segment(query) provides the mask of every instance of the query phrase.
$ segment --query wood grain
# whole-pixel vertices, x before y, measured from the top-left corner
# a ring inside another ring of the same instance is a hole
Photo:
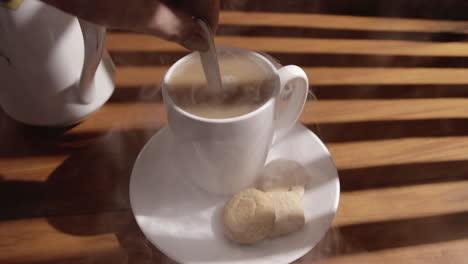
[[[344,143],[331,143],[327,145],[332,153],[335,160],[339,167],[344,169],[377,166],[387,164],[396,164],[433,161],[434,162],[444,161],[465,160],[468,158],[468,152],[461,151],[468,147],[465,142],[468,137],[446,137],[432,138],[404,138],[388,140],[377,140],[363,141]]]
[[[467,117],[468,110],[467,99],[463,98],[439,98],[435,99],[414,99],[374,100],[322,100],[309,102],[300,120],[305,123],[351,122],[377,120],[415,120],[439,118],[463,118]]]
[[[355,54],[399,55],[426,56],[454,56],[459,57],[468,55],[468,44],[464,42],[459,42],[437,43],[414,41],[392,40],[363,40],[341,39],[326,39],[279,37],[260,37],[224,36],[215,38],[216,45],[231,46],[258,51],[267,52],[311,53]],[[107,48],[112,51],[164,51],[168,52],[181,51],[185,51],[185,49],[179,45],[155,38],[150,36],[126,33],[114,33],[107,36]],[[136,41],[129,41],[130,37]]]
[[[327,67],[303,67],[310,80],[310,85],[391,85],[440,84],[450,85],[448,84],[461,84],[468,85],[468,72],[466,69],[452,68],[387,68]],[[126,86],[147,85],[159,85],[168,67],[160,66],[155,67],[122,67],[118,69],[116,79],[118,85]]]
[[[395,31],[404,32],[408,31],[413,32],[445,32],[468,33],[467,27],[468,21],[460,21],[420,19],[389,18],[377,17],[365,17],[340,15],[318,14],[288,13],[274,12],[276,13],[260,12],[225,11],[221,13],[220,20],[220,25],[238,25],[277,26],[305,27],[330,29],[351,30]]]
[[[259,12],[222,11],[220,31],[228,32],[216,38],[217,44],[241,47],[270,53],[285,63],[298,64],[306,71],[313,91],[317,91],[319,101],[308,100],[300,120],[324,140],[332,155],[339,172],[342,191],[339,208],[332,227],[315,249],[295,263],[331,263],[335,264],[358,263],[466,263],[468,236],[468,98],[467,43],[468,21],[452,21],[450,16],[440,20],[357,16],[310,13],[287,13],[283,11],[301,6],[301,2],[281,3],[272,2],[270,7],[283,6],[275,13]],[[122,32],[110,32],[106,44],[117,64],[116,89],[108,103],[82,123],[67,128],[36,128],[18,124],[0,111],[0,263],[136,263],[175,263],[148,242],[138,228],[130,209],[128,186],[133,163],[142,147],[167,121],[159,85],[169,65],[189,52],[178,45],[149,36]],[[303,5],[326,4],[316,0]],[[426,10],[427,16],[439,10]],[[268,32],[258,37],[259,30]],[[382,34],[391,38],[381,39]],[[413,34],[420,37],[407,38]]]
[[[415,264],[424,263],[437,264],[446,262],[448,260],[454,263],[463,263],[466,255],[465,251],[467,240],[465,239],[412,246],[405,246],[397,248],[370,252],[361,248],[359,251],[359,245],[353,244],[360,241],[353,240],[342,236],[339,229],[330,231],[314,250],[295,263],[299,264],[310,263],[344,264],[365,263],[404,263]],[[350,254],[343,254],[343,252],[353,251],[358,253]]]
[[[106,233],[84,236],[79,236],[61,232],[50,225],[45,217],[23,220],[0,222],[0,263],[64,263],[68,260],[85,259],[98,259],[102,258],[109,260],[106,256],[115,254],[125,256],[121,249],[118,241],[114,234],[110,233]]]
[[[301,122],[312,127],[317,124],[322,124],[326,128],[333,124],[338,128],[338,124],[349,125],[353,122],[390,121],[412,121],[419,122],[424,120],[428,122],[432,120],[455,119],[460,130],[464,129],[463,124],[468,112],[468,99],[460,98],[442,98],[438,99],[411,99],[389,100],[311,100],[306,103],[303,114],[299,117]],[[167,123],[166,112],[162,103],[133,100],[126,103],[109,103],[87,120],[90,120],[68,131],[69,138],[73,139],[73,134],[78,139],[82,138],[83,144],[87,142],[86,138],[90,139],[121,131],[138,131],[152,133]],[[6,155],[1,161],[6,166],[11,162]],[[48,152],[60,154],[52,148]],[[370,138],[379,137],[376,135],[369,135]],[[397,123],[393,130],[398,130]],[[440,125],[435,121],[434,126]],[[355,126],[356,133],[360,132]],[[373,123],[366,123],[370,127]],[[364,135],[359,138],[366,138]],[[446,131],[450,131],[449,126]]]
[[[43,218],[38,218],[0,223],[0,237],[2,241],[0,260],[4,263],[81,263],[87,261],[94,263],[129,263],[140,263],[144,262],[159,263],[174,263],[162,254],[148,242],[137,228],[132,215],[129,211],[94,214]],[[412,217],[376,222],[363,222],[359,224],[350,224],[334,225],[314,250],[295,263],[314,263],[318,262],[335,263],[350,263],[355,260],[372,262],[382,256],[384,261],[407,260],[411,263],[419,263],[415,260],[427,259],[431,264],[448,257],[441,252],[450,254],[450,260],[457,261],[463,260],[463,248],[467,240],[462,238],[468,229],[458,229],[464,226],[467,217],[466,213],[453,213],[421,217]],[[386,239],[374,244],[368,236],[374,234],[361,231],[372,231]],[[431,236],[428,231],[433,232],[432,228],[437,228],[440,236]],[[440,233],[451,231],[448,236]],[[99,223],[108,223],[103,225]]]
[[[339,226],[354,224],[363,224],[369,222],[376,222],[418,217],[425,217],[456,213],[462,213],[468,211],[468,205],[466,202],[466,194],[461,191],[468,186],[468,181],[461,181],[459,182],[418,184],[414,185],[374,189],[360,190],[342,193],[340,204],[340,209],[334,223]],[[459,231],[464,231],[464,228]]]

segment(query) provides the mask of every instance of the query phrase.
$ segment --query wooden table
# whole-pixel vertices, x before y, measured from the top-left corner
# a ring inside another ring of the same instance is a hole
[[[468,263],[468,73],[467,67],[468,43],[464,41],[468,32],[468,21],[454,21],[442,20],[444,13],[433,6],[431,15],[438,20],[424,18],[424,13],[414,9],[415,15],[425,19],[380,17],[370,0],[368,9],[349,6],[351,14],[375,15],[367,17],[345,15],[347,8],[337,9],[341,15],[321,14],[292,5],[271,4],[262,11],[256,4],[249,7],[254,12],[224,11],[221,15],[221,25],[216,43],[267,52],[285,64],[296,64],[304,68],[310,78],[311,88],[320,100],[308,100],[300,121],[318,133],[328,146],[338,167],[342,189],[339,209],[332,227],[316,248],[296,263]],[[116,79],[117,89],[107,104],[83,123],[73,127],[51,129],[22,126],[0,112],[0,263],[174,263],[145,239],[135,222],[129,206],[128,189],[130,173],[137,154],[148,139],[167,123],[158,86],[166,67],[188,52],[178,46],[149,36],[114,32],[107,35],[107,46],[118,67]],[[451,7],[457,19],[459,5]]]

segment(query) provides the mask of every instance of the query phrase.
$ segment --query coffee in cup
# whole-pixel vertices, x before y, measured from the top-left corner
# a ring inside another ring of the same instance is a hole
[[[271,66],[251,53],[245,52],[241,50],[231,50],[226,49],[218,51],[218,57],[222,81],[222,88],[218,91],[213,91],[207,88],[207,83],[201,62],[199,54],[194,52],[190,57],[180,62],[175,71],[172,72],[167,81],[168,91],[171,98],[181,109],[196,116],[213,119],[219,119],[230,118],[244,115],[255,110],[261,106],[271,98],[275,92],[277,77],[271,70]]]

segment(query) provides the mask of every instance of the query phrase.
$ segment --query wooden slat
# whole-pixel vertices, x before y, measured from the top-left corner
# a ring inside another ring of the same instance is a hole
[[[350,142],[332,143],[327,144],[339,169],[349,169],[400,164],[428,162],[456,161],[468,159],[468,152],[464,151],[468,148],[468,136],[447,136],[445,137],[418,137]],[[18,158],[13,165],[9,166],[10,159],[2,159],[0,163],[2,167],[0,172],[6,180],[11,179],[34,181],[45,181],[47,178],[64,160],[63,156],[51,156],[46,159],[40,156],[36,157],[32,156],[27,158]],[[137,153],[142,144],[157,131],[157,128],[145,130],[145,129],[140,130],[136,127],[134,130],[124,131],[116,131],[108,138],[104,137],[97,139],[99,144],[93,149],[83,148],[70,153],[80,153],[81,157],[88,151],[94,155],[98,155],[97,150],[107,151],[110,156],[110,151],[116,151],[112,155],[118,155],[119,147],[109,145],[114,139],[118,144],[129,145],[137,143],[139,145],[133,148],[131,157]],[[112,164],[116,166],[117,160],[106,160],[107,164]],[[75,172],[83,171],[87,171],[88,169],[83,168]]]
[[[310,125],[325,123],[344,123],[366,121],[407,120],[426,120],[446,118],[466,118],[468,114],[468,99],[460,98],[452,98],[448,99],[429,99],[371,100],[330,100],[308,101],[300,118],[300,122]],[[85,122],[70,131],[69,134],[92,133],[97,133],[104,137],[107,132],[132,131],[154,131],[162,126],[167,122],[165,109],[163,103],[140,102],[129,101],[131,103],[109,103]]]
[[[395,86],[420,85],[409,89],[425,89],[426,85],[457,85],[460,92],[450,98],[386,99],[354,100],[336,100],[344,97],[327,97],[335,100],[308,101],[300,120],[311,127],[317,123],[344,133],[362,133],[363,136],[343,138],[327,143],[339,171],[343,188],[339,209],[331,230],[315,250],[297,263],[466,263],[468,208],[468,178],[465,174],[468,157],[468,131],[463,124],[468,118],[468,100],[463,93],[463,86],[468,84],[468,71],[462,68],[468,49],[467,42],[438,42],[387,40],[353,39],[323,39],[313,38],[221,36],[216,39],[218,44],[274,53],[280,56],[326,54],[331,59],[367,58],[388,59],[392,56],[404,56],[404,61],[389,68],[371,68],[372,64],[306,64],[302,66],[370,66],[366,68],[352,67],[304,67],[312,85],[321,85],[320,90],[336,85],[352,90],[355,86],[366,85],[361,91],[366,92],[368,88],[391,89]],[[96,263],[173,263],[146,240],[136,224],[129,208],[128,185],[132,167],[141,148],[158,129],[167,123],[165,111],[157,88],[167,67],[156,67],[150,61],[167,52],[173,58],[188,51],[175,44],[139,34],[111,33],[107,39],[107,47],[123,60],[137,54],[136,59],[125,65],[138,65],[146,67],[122,67],[117,70],[117,90],[109,102],[84,122],[57,135],[42,134],[31,128],[19,126],[11,120],[0,116],[1,135],[0,170],[0,263],[34,264],[45,263]],[[228,12],[221,13],[221,22],[235,32],[235,25],[291,28],[319,29],[327,33],[379,33],[399,33],[455,33],[459,38],[468,33],[468,22],[414,19],[358,17],[314,14]],[[411,130],[415,122],[430,130],[432,125],[449,126],[434,133],[388,133],[380,137],[366,137],[377,126]],[[423,59],[424,63],[405,64],[413,55]],[[392,68],[396,67],[425,66],[440,68]],[[352,130],[345,129],[350,124],[356,124]],[[147,58],[144,62],[138,60],[139,56]]]
[[[413,41],[393,40],[368,40],[334,39],[298,38],[276,37],[254,37],[222,36],[215,39],[217,45],[238,47],[257,51],[268,52],[313,53],[350,54],[400,55],[423,56],[468,56],[468,43],[464,42],[455,42],[437,43]],[[113,33],[107,35],[107,48],[112,51],[186,51],[181,46],[150,36],[126,33]]]
[[[33,155],[26,157],[12,157],[8,158],[4,157],[0,158],[0,173],[5,181],[11,180],[20,181],[42,182],[47,181],[48,177],[67,157],[67,155],[39,156],[35,155]]]
[[[164,75],[169,67],[160,66],[162,67],[121,67],[117,68],[116,75],[116,79],[115,81],[117,86],[126,86],[155,85],[155,86],[160,84]]]
[[[127,211],[94,214],[32,219],[0,222],[0,238],[2,242],[0,249],[0,262],[7,263],[139,263],[149,262],[154,263],[173,263],[146,240],[134,221],[132,214]],[[433,237],[426,233],[411,233],[421,231],[428,231],[432,228],[438,228],[440,234],[444,230],[451,231],[455,228],[464,228],[462,220],[466,218],[466,213],[455,212],[451,214],[439,214],[422,217],[402,217],[395,221],[389,220],[378,220],[368,223],[337,223],[314,250],[296,263],[310,263],[314,260],[320,259],[322,263],[346,263],[357,258],[365,263],[372,263],[379,256],[379,263],[389,263],[403,257],[413,263],[418,260],[453,260],[449,263],[460,263],[463,247],[467,243],[466,239],[458,239],[468,230],[460,229],[458,235],[452,232],[446,235]],[[397,240],[381,240],[376,244],[371,234],[358,231],[367,228],[373,231],[382,231],[386,233],[376,234],[386,238],[392,238],[392,233],[379,229],[398,230],[399,226],[403,227],[408,230]],[[392,209],[398,210],[404,206],[397,207],[390,205]],[[387,201],[375,201],[382,206]],[[442,200],[448,199],[447,195],[443,195]],[[420,204],[413,202],[413,206],[420,206]],[[351,199],[345,202],[354,203]]]
[[[466,239],[413,246],[408,246],[392,249],[369,252],[362,248],[358,254],[340,254],[340,252],[346,251],[350,251],[350,248],[359,248],[358,241],[343,237],[338,229],[330,235],[325,237],[313,250],[294,264],[354,264],[358,263],[367,264],[373,264],[377,263],[382,264],[392,264],[396,263],[415,264],[425,263],[430,264],[450,263],[459,264],[465,263],[466,259],[466,247],[468,240]]]
[[[375,120],[407,120],[424,119],[447,118],[465,118],[468,114],[468,99],[464,98],[456,98],[442,99],[401,99],[393,100],[389,99],[373,100],[329,100],[309,101],[304,109],[303,113],[300,120],[304,123],[319,123],[342,122],[370,121]]]
[[[369,121],[414,120],[427,120],[449,118],[466,118],[468,114],[468,99],[462,98],[451,98],[447,99],[407,99],[389,100],[385,99],[379,100],[330,100],[308,101],[300,118],[300,122],[310,125],[328,123],[343,123]],[[69,135],[92,134],[91,138],[99,137],[127,131],[136,131],[152,133],[167,123],[166,112],[163,104],[143,101],[129,101],[129,103],[109,103],[83,123],[69,131]],[[5,164],[10,161],[7,157],[3,157]]]
[[[166,112],[163,103],[146,102],[142,99],[141,101],[129,101],[129,103],[109,103],[104,106],[96,113],[83,123],[73,129],[69,132],[70,134],[91,133],[101,132],[101,136],[112,135],[121,132],[139,130],[140,132],[149,131],[154,131],[166,123]]]
[[[121,124],[126,116],[123,112],[106,121],[107,129],[103,129],[102,125],[93,131],[67,133],[54,139],[49,139],[50,153],[44,154],[33,152],[24,154],[12,152],[10,157],[0,157],[0,221],[6,219],[58,215],[74,214],[86,212],[97,212],[105,210],[129,209],[128,190],[129,180],[135,159],[144,145],[158,128],[149,129],[144,122],[135,121],[140,125],[140,129],[115,129],[114,126]],[[125,120],[139,120],[130,116]],[[154,114],[152,110],[148,109],[147,114]],[[104,117],[108,115],[104,111]]]
[[[0,263],[34,264],[43,263],[55,263],[59,264],[68,263],[77,264],[90,263],[97,264],[160,263],[174,264],[174,262],[166,257],[146,240],[138,227],[130,210],[110,212],[94,214],[63,216],[65,217],[34,218],[30,219],[0,222]]]
[[[468,135],[461,137],[436,137],[414,138],[405,138],[386,140],[365,141],[341,143],[331,143],[327,144],[331,152],[337,166],[341,169],[361,168],[366,167],[380,166],[388,164],[401,164],[410,163],[447,161],[464,160],[468,159],[468,142]]]
[[[95,259],[98,260],[103,256],[105,260],[109,261],[108,255],[116,255],[125,258],[125,253],[120,246],[117,237],[111,233],[103,233],[84,235],[84,236],[68,234],[58,230],[49,224],[46,218],[37,218],[33,219],[0,222],[0,263],[70,263],[67,261],[81,259],[81,261],[88,259],[91,260]],[[80,230],[79,225],[75,230]],[[110,220],[107,224],[113,223]],[[101,258],[100,263],[103,263]]]
[[[468,88],[468,70],[457,68],[369,68],[347,67],[302,67],[308,76],[311,85],[383,85],[405,85],[428,84],[467,84]],[[121,67],[117,69],[116,84],[121,86],[144,85],[159,85],[168,67],[164,66],[146,67],[132,67]]]
[[[468,198],[463,190],[468,189],[468,181],[459,181],[457,182],[447,182],[412,185],[401,187],[397,187],[373,189],[341,193],[339,209],[334,224],[339,226],[372,222],[395,220],[407,218],[424,217],[468,211]]]
[[[303,67],[309,78],[311,85],[361,85],[359,84],[389,85],[400,84],[398,85],[427,84],[468,84],[468,70],[464,69],[444,68],[383,68],[367,68],[351,67],[347,68],[335,67]]]
[[[7,217],[9,213],[14,216],[50,214],[58,214],[128,207],[128,199],[126,189],[133,161],[143,145],[156,131],[160,125],[166,123],[164,112],[155,112],[155,106],[160,105],[162,110],[162,104],[140,103],[130,104],[108,104],[89,119],[69,132],[75,137],[92,135],[92,145],[58,151],[56,156],[37,156],[0,159],[0,173],[4,179],[2,187],[7,189],[2,192],[5,196],[1,200],[4,207],[3,216]],[[340,223],[352,223],[374,219],[390,219],[402,216],[417,216],[466,209],[467,202],[459,188],[467,188],[466,183],[457,182],[418,186],[419,183],[409,183],[410,187],[382,189],[357,189],[351,193],[343,193],[341,211],[347,219]],[[468,160],[468,136],[446,136],[442,137],[402,138],[383,140],[331,143],[327,144],[339,170],[402,164],[427,163]],[[449,196],[446,204],[434,203],[433,207],[427,205],[419,209],[405,206],[404,200],[399,200],[403,207],[397,210],[388,210],[387,201],[405,196],[409,201],[428,200],[432,197],[442,197],[448,193],[461,196]],[[390,103],[386,106],[388,117],[383,113],[379,115],[379,119],[408,118],[404,113],[415,114],[414,101],[410,100],[407,104]],[[320,109],[321,105],[326,105],[327,101],[321,102],[308,102],[302,120],[310,122],[315,118],[308,109]],[[454,109],[468,105],[464,100],[446,99],[445,103]],[[427,104],[434,109],[426,111],[427,116],[419,116],[423,118],[437,114],[438,109],[437,105]],[[347,109],[362,119],[369,118],[366,111],[354,111]],[[333,105],[328,105],[327,112],[339,107],[340,101]],[[381,202],[364,205],[358,204],[379,199]],[[337,113],[329,117],[338,117],[344,114]],[[362,106],[368,105],[368,101],[361,101]],[[378,181],[378,175],[371,175],[373,179]],[[405,108],[404,112],[391,112]],[[420,200],[414,193],[423,195]],[[448,200],[461,202],[449,204]],[[457,109],[450,115],[462,111]],[[349,204],[351,209],[345,210]],[[377,210],[379,205],[383,211]],[[359,202],[353,206],[353,201]],[[359,206],[365,208],[359,211]],[[374,212],[369,217],[368,212]],[[351,117],[343,120],[349,121]],[[343,100],[342,105],[347,105]],[[159,122],[153,121],[160,118]]]
[[[252,12],[225,11],[220,13],[220,24],[233,25],[279,26],[332,29],[351,30],[395,31],[412,32],[410,31],[423,32],[443,32],[468,33],[468,21],[433,20],[425,19],[384,18],[382,17],[363,17],[338,15],[316,14],[280,13]]]

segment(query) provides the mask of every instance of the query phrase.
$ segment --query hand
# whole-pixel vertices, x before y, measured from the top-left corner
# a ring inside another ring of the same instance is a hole
[[[200,18],[206,21],[215,33],[218,24],[219,10],[219,0],[42,0],[42,1],[78,17],[103,26],[116,29],[121,29],[150,34],[167,40],[176,42],[191,50],[204,50],[208,49],[208,43],[199,24],[194,19]]]

